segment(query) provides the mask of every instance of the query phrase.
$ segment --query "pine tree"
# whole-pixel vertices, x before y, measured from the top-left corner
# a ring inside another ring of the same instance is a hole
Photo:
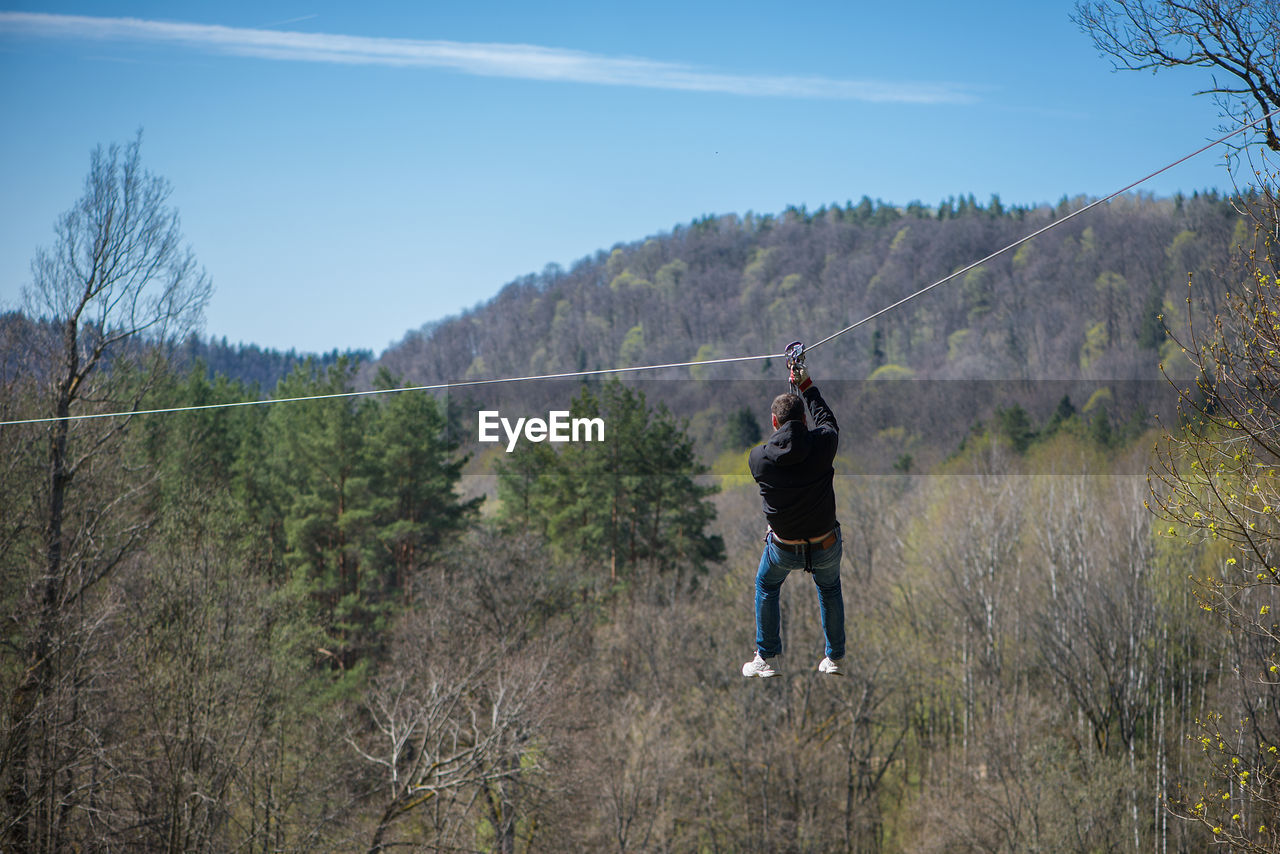
[[[369,437],[369,457],[375,472],[373,478],[373,500],[376,550],[366,558],[384,568],[386,588],[407,603],[411,597],[413,576],[432,559],[445,540],[461,532],[474,520],[482,498],[460,501],[455,492],[466,458],[457,456],[458,442],[449,440],[444,409],[433,397],[421,392],[393,393],[381,401],[376,412],[376,425]],[[401,385],[384,367],[379,373],[376,386],[390,390]]]
[[[1020,454],[1024,453],[1037,435],[1026,412],[1020,405],[1016,403],[1007,408],[998,408],[995,413],[999,431],[1010,443],[1015,451]]]
[[[367,398],[334,398],[271,406],[266,433],[272,456],[268,462],[287,492],[283,503],[284,563],[293,583],[305,590],[320,624],[331,634],[336,650],[330,650],[339,666],[346,669],[357,661],[383,625],[386,611],[383,584],[367,557],[375,534],[372,486],[374,467],[365,441],[372,428],[374,403]],[[353,389],[355,366],[344,358],[322,373],[310,360],[278,384],[276,397],[287,398],[347,393]]]
[[[522,445],[499,467],[502,516],[505,522],[542,530],[558,553],[586,565],[607,566],[610,582],[640,583],[653,592],[663,578],[667,584],[694,584],[709,563],[723,559],[722,539],[705,531],[715,513],[707,498],[716,490],[695,480],[708,469],[698,461],[684,426],[663,406],[651,409],[642,392],[632,391],[616,380],[595,393],[586,388],[572,403],[573,417],[602,418],[605,424],[605,441],[573,443],[558,453],[543,445]]]

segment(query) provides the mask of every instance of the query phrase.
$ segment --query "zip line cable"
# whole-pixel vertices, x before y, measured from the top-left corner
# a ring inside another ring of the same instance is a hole
[[[729,357],[700,361],[578,371],[561,373],[450,382],[418,386],[381,389],[373,389],[296,397],[253,400],[104,413],[79,414],[62,417],[49,417],[4,421],[0,421],[0,426],[16,425],[143,415],[160,414],[318,400],[322,400],[404,392],[439,390],[512,382],[561,379],[628,372],[634,372],[769,359],[779,354],[765,354],[754,356]]]
[[[763,360],[784,357],[786,353],[771,353],[762,355],[729,357],[707,360],[511,377],[451,382],[387,389],[375,389],[296,397],[267,399],[137,410],[0,421],[0,427],[18,425],[172,413],[318,400],[346,398],[403,392],[440,390],[504,383],[551,380]],[[804,349],[806,353],[928,292],[1097,206],[1108,202],[1122,194],[1280,113],[1277,109],[1258,118],[1114,192],[1046,225],[1010,244],[944,277],[828,336]]]

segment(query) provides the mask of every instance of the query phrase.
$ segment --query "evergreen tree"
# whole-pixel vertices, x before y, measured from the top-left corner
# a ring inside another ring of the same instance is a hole
[[[250,407],[226,407],[175,413],[165,418],[153,418],[144,422],[146,453],[156,471],[155,513],[168,526],[181,526],[188,541],[198,539],[206,529],[235,531],[239,534],[237,545],[248,547],[248,554],[256,554],[265,535],[235,492],[242,449],[260,439],[260,423],[265,414]],[[159,407],[201,406],[254,399],[243,383],[220,375],[210,379],[203,364],[196,362],[182,379],[177,379],[156,394],[152,405]]]
[[[1090,422],[1090,437],[1101,447],[1110,447],[1113,441],[1113,432],[1106,405],[1098,407]]]
[[[455,492],[466,457],[457,457],[458,442],[450,439],[443,407],[431,396],[420,392],[390,394],[381,401],[376,412],[376,425],[368,438],[370,462],[373,466],[373,503],[377,550],[366,558],[386,568],[388,588],[408,602],[411,577],[435,556],[443,541],[465,529],[474,519],[482,498],[460,501]],[[378,374],[377,388],[393,389],[401,384],[384,367]]]
[[[1138,332],[1138,347],[1149,350],[1158,350],[1166,338],[1163,320],[1163,291],[1157,286],[1152,286],[1149,292],[1143,309],[1141,322]]]
[[[1015,451],[1020,454],[1025,452],[1029,445],[1037,436],[1026,411],[1017,403],[1007,408],[996,408],[996,417],[999,433],[1009,441]]]
[[[616,380],[595,393],[586,388],[571,404],[574,417],[601,418],[605,425],[605,441],[573,443],[557,454],[543,445],[524,444],[499,466],[502,515],[506,523],[541,527],[558,553],[586,564],[607,564],[611,581],[639,581],[652,590],[661,578],[693,584],[709,563],[723,559],[723,540],[705,531],[715,513],[707,498],[716,490],[695,480],[708,469],[697,460],[685,428],[664,406],[650,408],[643,393],[630,390]]]
[[[1070,399],[1069,395],[1064,394],[1060,400],[1044,429],[1045,436],[1054,435],[1067,421],[1076,415],[1076,410]]]
[[[750,409],[746,407],[741,407],[730,414],[725,424],[725,431],[727,443],[733,449],[749,448],[759,443],[763,439],[757,415]]]
[[[465,459],[457,456],[457,442],[448,438],[446,410],[433,397],[416,391],[383,395],[309,400],[272,406],[259,433],[250,431],[239,458],[238,496],[244,512],[277,556],[270,562],[307,596],[317,623],[329,633],[335,662],[345,669],[379,651],[389,619],[410,599],[413,578],[438,555],[442,542],[465,529],[474,520],[480,499],[462,501],[455,492]],[[351,393],[357,366],[343,355],[325,370],[310,360],[281,382],[275,394],[279,399]],[[385,369],[377,377],[378,388],[393,389],[400,383]]]
[[[272,457],[269,462],[287,492],[283,504],[284,561],[293,583],[305,589],[319,621],[333,636],[335,661],[343,668],[353,665],[384,625],[386,600],[385,579],[378,577],[368,555],[375,541],[372,480],[376,471],[365,442],[373,427],[374,403],[367,398],[334,398],[272,406],[266,426]],[[287,398],[349,393],[353,388],[355,366],[344,359],[321,373],[310,360],[278,385],[276,397]]]

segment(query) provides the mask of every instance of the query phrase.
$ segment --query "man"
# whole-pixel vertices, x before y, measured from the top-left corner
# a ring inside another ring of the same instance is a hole
[[[844,609],[839,570],[842,554],[842,540],[835,509],[833,462],[838,442],[838,426],[831,411],[810,378],[801,358],[791,365],[791,383],[801,394],[780,394],[773,402],[770,415],[775,432],[764,445],[755,447],[748,456],[751,472],[758,484],[769,529],[755,582],[756,654],[742,669],[744,677],[769,677],[777,675],[776,658],[781,652],[779,592],[790,571],[802,569],[811,573],[818,591],[826,654],[817,669],[824,674],[840,675],[845,649]],[[806,403],[815,426],[809,430],[805,420]]]

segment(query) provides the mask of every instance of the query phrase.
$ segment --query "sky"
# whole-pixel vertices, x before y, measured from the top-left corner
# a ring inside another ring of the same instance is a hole
[[[1211,81],[1203,71],[1117,72],[1070,19],[1073,3],[1047,0],[963,4],[948,0],[765,2],[528,3],[470,2],[0,2],[0,311],[21,309],[36,249],[53,244],[55,220],[79,199],[94,146],[128,142],[142,129],[141,161],[170,183],[185,237],[215,286],[203,333],[235,342],[285,350],[387,349],[408,332],[482,303],[519,277],[658,234],[706,215],[782,212],[789,205],[815,208],[869,197],[900,205],[964,194],[1027,205],[1110,193],[1220,136],[1218,110],[1209,97],[1192,95]],[[1157,196],[1231,186],[1216,148],[1142,186]]]

